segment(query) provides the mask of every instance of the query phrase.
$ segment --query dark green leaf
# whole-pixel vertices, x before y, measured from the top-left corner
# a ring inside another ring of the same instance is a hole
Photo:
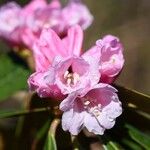
[[[10,96],[14,93],[19,90],[27,89],[27,79],[30,73],[30,71],[21,65],[12,61],[12,59],[8,56],[3,54],[1,55],[0,56],[0,89],[1,93],[0,96],[0,100],[2,100]]]
[[[46,132],[47,130],[48,132],[50,122],[49,119],[39,131],[38,131],[36,136],[35,139],[38,140],[42,139]]]
[[[125,105],[128,107],[135,108],[137,110],[139,110],[148,114],[150,113],[150,96],[139,92],[135,90],[124,87],[117,85],[115,85],[119,92],[118,92],[120,99],[123,103]]]
[[[37,108],[30,110],[23,110],[9,111],[5,111],[7,110],[3,111],[1,109],[0,114],[0,119],[3,118],[7,118],[20,116],[30,114],[32,113],[43,112],[49,111],[51,109],[48,107],[44,107],[46,108]]]
[[[123,139],[122,142],[124,145],[130,149],[135,150],[143,150],[143,149],[139,144],[134,142],[130,139]]]
[[[126,127],[128,130],[128,132],[130,136],[134,141],[138,143],[144,148],[147,150],[150,148],[150,136],[149,136],[142,132],[132,126],[128,124],[127,123]]]
[[[105,145],[103,146],[105,150],[120,150],[120,149],[115,142],[111,141],[110,141]]]

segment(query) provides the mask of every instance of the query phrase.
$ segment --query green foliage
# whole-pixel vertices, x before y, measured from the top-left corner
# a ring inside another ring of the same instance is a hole
[[[120,150],[120,149],[115,142],[111,141],[110,141],[105,145],[103,146],[105,150]]]
[[[44,146],[44,150],[57,150],[56,142],[54,136],[54,135],[49,132],[48,133],[47,138]]]
[[[47,131],[48,131],[50,123],[50,121],[48,120],[39,131],[38,131],[36,136],[35,139],[38,140],[42,139]]]
[[[27,89],[27,79],[30,73],[30,71],[22,65],[19,64],[15,62],[7,55],[1,54],[0,57],[0,99],[1,101],[12,95],[14,93],[18,91],[18,90],[22,90]]]
[[[128,124],[127,123],[126,127],[128,130],[128,132],[132,140],[134,140],[136,142],[145,149],[148,150],[149,150],[150,146],[150,136],[148,136],[148,135],[144,133],[132,126]]]
[[[122,133],[122,138],[120,137],[115,137],[116,135],[117,134],[115,133],[112,134],[112,133],[104,135],[104,140],[103,138],[105,145],[103,145],[103,146],[105,150],[117,150],[124,149],[137,150],[141,150],[146,149],[144,150],[149,150],[150,146],[150,135],[144,133],[144,132],[129,124],[125,124],[122,128],[122,132],[123,130],[125,131],[126,129],[126,134],[124,133]],[[113,135],[113,134],[115,134],[115,136]],[[116,130],[115,132],[117,132]]]

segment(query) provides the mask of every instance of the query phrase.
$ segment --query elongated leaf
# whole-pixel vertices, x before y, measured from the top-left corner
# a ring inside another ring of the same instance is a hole
[[[56,142],[54,136],[55,135],[53,135],[49,132],[44,146],[44,150],[57,150]]]
[[[132,126],[128,124],[127,123],[126,127],[128,130],[128,132],[131,137],[134,141],[138,143],[144,148],[147,150],[149,150],[150,146],[150,136],[147,135],[137,129]]]
[[[2,54],[0,56],[0,92],[0,100],[3,100],[8,97],[14,93],[19,90],[26,89],[27,87],[27,79],[30,73],[30,71],[24,67],[18,64],[19,62],[17,63],[13,61],[12,60],[9,56]]]
[[[143,148],[138,144],[129,139],[123,139],[122,142],[124,145],[130,149],[135,150],[143,150]]]
[[[111,141],[110,141],[105,145],[103,146],[105,150],[120,150],[120,149],[115,142]]]
[[[38,140],[42,139],[46,132],[47,130],[48,132],[50,121],[49,119],[44,125],[38,132],[35,138],[37,140]]]
[[[127,107],[131,107],[144,112],[148,114],[150,113],[150,96],[139,92],[135,90],[134,90],[124,87],[117,85],[115,85],[119,92],[119,96],[121,100]]]
[[[23,110],[9,111],[4,110],[6,111],[0,111],[0,119],[3,118],[7,118],[20,116],[29,114],[33,113],[44,112],[48,111],[51,109],[48,107],[44,107],[46,108],[37,108],[30,110]]]

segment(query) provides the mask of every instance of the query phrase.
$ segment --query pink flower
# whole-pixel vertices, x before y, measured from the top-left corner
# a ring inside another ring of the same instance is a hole
[[[66,30],[70,27],[74,25],[78,24],[83,28],[81,29],[85,29],[87,28],[91,25],[93,21],[93,17],[86,6],[79,1],[81,0],[70,0],[70,4],[69,2],[68,5],[62,10],[62,14],[63,22],[64,30]]]
[[[81,49],[82,45],[83,36],[83,32],[80,26],[77,26],[73,27],[68,30],[68,34],[65,38],[61,40],[59,36],[52,30],[49,28],[44,28],[42,32],[39,39],[35,42],[33,49],[35,60],[36,71],[44,71],[48,69],[48,68],[52,63],[55,57],[58,56],[66,58],[73,55],[80,56]]]
[[[123,47],[120,41],[117,37],[110,35],[106,35],[105,37],[101,39],[96,41],[96,46],[93,47],[83,55],[86,55],[84,56],[91,55],[95,57],[100,60],[100,67],[101,77],[100,82],[108,83],[112,83],[117,76],[119,74],[123,67],[124,63],[123,51]]]
[[[85,29],[90,25],[91,25],[93,18],[86,6],[79,2],[71,1],[64,7],[62,7],[60,0],[53,0],[48,4],[46,0],[33,0],[28,4],[22,8],[15,3],[9,3],[0,8],[0,21],[1,25],[0,30],[0,37],[8,41],[9,42],[16,43],[16,46],[26,47],[32,50],[34,42],[38,39],[40,35],[42,30],[44,27],[51,28],[61,37],[65,37],[67,33],[68,28],[76,24],[82,25],[80,26],[84,29]],[[68,11],[70,12],[70,16],[68,16]]]
[[[87,58],[90,60],[86,60],[81,57],[80,57],[73,56],[65,59],[64,58],[58,59],[56,58],[53,62],[51,66],[49,66],[48,70],[44,71],[41,71],[37,72],[30,76],[28,83],[31,90],[36,90],[40,97],[50,97],[53,90],[55,92],[53,87],[55,86],[60,92],[64,95],[80,90],[80,94],[86,93],[87,89],[92,86],[98,83],[100,76],[98,68],[98,62],[91,58]]]
[[[20,33],[23,44],[27,47],[31,49],[32,49],[33,44],[34,42],[40,34],[39,29],[39,21],[37,20],[35,20],[34,16],[39,13],[40,10],[46,8],[47,4],[45,0],[32,0],[32,1],[23,8],[22,8],[21,12],[22,20],[23,23],[21,27],[21,31]]]
[[[109,83],[113,83],[112,82],[120,72],[122,70],[124,63],[123,51],[123,47],[120,41],[117,37],[110,35],[106,35],[102,40],[98,40],[96,43],[97,46],[100,47],[101,47],[101,56],[100,67],[101,65],[100,71],[102,75],[101,80],[101,82]]]
[[[104,58],[103,50],[110,51],[112,50],[114,55],[114,51],[119,50],[110,41],[104,40],[102,44],[98,41],[96,46],[92,47],[89,51],[82,55],[80,54],[82,45],[83,35],[82,28],[77,25],[70,28],[67,35],[64,39],[60,39],[58,35],[51,29],[44,29],[42,32],[39,40],[37,40],[34,46],[34,54],[36,62],[36,73],[32,74],[28,80],[29,88],[36,91],[40,97],[53,97],[56,99],[63,100],[60,105],[60,109],[64,111],[62,119],[62,125],[64,130],[72,133],[70,134],[76,135],[85,127],[91,132],[102,135],[106,129],[110,129],[114,126],[116,118],[122,113],[122,109],[121,104],[116,93],[118,91],[111,86],[107,84],[101,83],[101,75]]]
[[[52,0],[50,4],[46,4],[46,2],[42,0],[35,0],[30,3],[22,10],[22,14],[24,22],[24,24],[22,28],[22,32],[21,36],[24,43],[31,49],[33,48],[33,44],[35,40],[39,38],[41,32],[44,27],[51,28],[61,37],[63,37],[66,35],[68,28],[69,28],[74,25],[79,24],[84,29],[85,29],[90,25],[91,25],[93,18],[92,16],[86,7],[86,6],[78,2],[69,2],[69,4],[63,8],[59,0]]]
[[[61,92],[60,90],[54,82],[55,80],[55,74],[54,74],[55,72],[53,67],[50,67],[48,71],[44,72],[40,71],[41,72],[37,72],[33,74],[32,74],[28,80],[28,82],[30,90],[35,91],[37,92],[40,97],[50,97],[54,98],[58,100],[62,100],[64,97],[64,96]]]
[[[88,129],[89,132],[93,132],[94,134],[98,134],[102,135],[104,133],[105,129],[109,129],[113,127],[115,123],[116,117],[117,117],[122,114],[122,109],[121,104],[116,93],[115,93],[117,90],[111,86],[107,84],[97,84],[88,91],[85,95],[79,96],[80,92],[81,91],[77,91],[73,93],[69,94],[67,98],[61,102],[60,107],[61,110],[64,111],[62,118],[62,124],[63,130],[68,131],[73,135],[77,135],[84,127]]]
[[[65,39],[61,40],[58,36],[53,30],[49,29],[44,29],[39,40],[35,44],[34,48],[34,52],[36,63],[36,68],[37,72],[30,77],[28,82],[31,89],[32,89],[36,90],[39,94],[40,96],[45,97],[45,95],[42,96],[39,89],[44,85],[48,85],[49,88],[51,85],[55,85],[60,89],[62,94],[65,95],[75,91],[80,90],[82,89],[83,93],[87,90],[87,88],[92,86],[98,83],[100,77],[99,68],[99,60],[89,56],[85,57],[79,57],[81,46],[82,41],[83,33],[80,27],[76,26],[71,28],[68,32],[68,36]],[[52,82],[48,82],[47,78],[49,79],[53,79]],[[66,43],[68,40],[68,46]],[[46,94],[47,97],[50,94]],[[46,73],[46,78],[45,76]],[[41,81],[42,78],[42,83]]]
[[[8,41],[12,44],[16,44],[20,43],[19,32],[19,27],[21,23],[19,20],[18,14],[20,13],[21,9],[19,5],[18,6],[15,2],[11,2],[9,3],[8,3],[0,8],[0,38],[1,38]]]

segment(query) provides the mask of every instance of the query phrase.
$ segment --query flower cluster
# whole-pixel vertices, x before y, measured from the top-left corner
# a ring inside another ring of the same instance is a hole
[[[68,4],[64,7],[62,5],[59,0],[52,0],[50,4],[49,2],[48,4],[46,0],[33,0],[28,4],[22,8],[17,4],[14,2],[10,2],[0,8],[0,38],[3,39],[13,46],[22,47],[28,48],[32,50],[34,41],[39,38],[40,35],[43,28],[44,27],[51,27],[60,37],[64,37],[67,33],[67,29],[74,25],[78,24],[84,29],[85,29],[90,26],[93,20],[93,16],[90,13],[86,6],[79,1],[75,0],[69,0]]]
[[[13,2],[8,3],[0,8],[0,38],[9,42],[12,46],[23,47],[31,49],[33,52],[35,63],[35,68],[36,72],[31,75],[28,80],[29,88],[34,91],[36,91],[41,98],[46,97],[50,97],[56,100],[59,100],[60,104],[59,108],[63,111],[62,120],[62,127],[65,131],[69,131],[72,135],[76,135],[84,128],[93,133],[102,135],[106,129],[110,129],[114,126],[116,118],[122,113],[121,103],[117,95],[117,90],[109,84],[112,84],[122,69],[124,64],[123,47],[120,41],[117,37],[111,35],[107,35],[100,39],[88,50],[85,53],[81,52],[83,39],[83,30],[90,26],[93,20],[93,17],[85,5],[78,0],[71,0],[63,7],[59,0],[53,0],[49,3],[45,0],[32,0],[31,2],[22,8],[17,4]]]
[[[65,131],[69,131],[71,134],[76,135],[84,128],[88,129],[88,131],[93,133],[102,135],[104,133],[105,129],[109,129],[113,127],[115,123],[115,119],[122,113],[121,103],[118,98],[116,89],[110,85],[122,69],[124,62],[123,53],[123,49],[122,45],[117,37],[110,35],[104,36],[103,38],[96,41],[95,45],[88,50],[84,53],[81,52],[82,47],[83,35],[83,30],[78,24],[68,29],[67,35],[62,39],[50,28],[44,28],[41,33],[40,37],[35,43],[33,48],[35,60],[36,68],[36,72],[29,77],[28,82],[30,89],[36,91],[40,97],[52,97],[55,99],[61,100],[60,106],[59,108],[63,111],[62,122],[62,126]]]

